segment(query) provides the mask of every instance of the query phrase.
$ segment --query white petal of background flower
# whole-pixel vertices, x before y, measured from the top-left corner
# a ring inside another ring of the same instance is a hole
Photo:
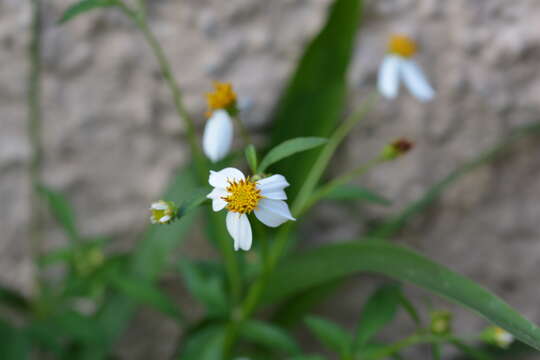
[[[234,241],[234,249],[237,250],[241,249],[247,251],[251,248],[252,240],[252,233],[250,224],[248,219],[245,214],[236,213],[232,212],[228,212],[226,219],[226,226],[229,233]]]
[[[160,202],[156,202],[151,205],[151,209],[154,210],[166,210],[168,208],[167,204]]]
[[[232,143],[234,130],[232,121],[228,113],[224,110],[215,110],[207,122],[204,130],[202,143],[204,152],[209,159],[214,162],[218,161],[225,157],[229,153]]]
[[[290,211],[287,204],[283,201],[279,200],[261,199],[258,204],[258,208],[254,212],[256,217],[262,222],[266,225],[270,227],[276,227],[280,225],[289,220],[295,220]]]
[[[403,79],[404,83],[412,94],[419,100],[425,102],[432,100],[435,94],[435,92],[429,83],[425,75],[421,69],[414,61],[410,60],[404,60],[400,67],[400,73]]]
[[[399,86],[399,81],[400,67],[404,60],[401,57],[393,55],[386,55],[379,69],[378,78],[378,88],[380,93],[384,96],[391,99],[395,98],[398,94]]]
[[[209,184],[217,188],[226,189],[229,185],[228,181],[239,181],[245,179],[245,177],[241,171],[235,168],[229,167],[230,168],[225,168],[218,172],[210,171]]]

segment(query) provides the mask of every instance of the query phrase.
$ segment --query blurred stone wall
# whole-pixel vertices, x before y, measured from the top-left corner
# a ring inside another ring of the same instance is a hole
[[[503,138],[513,126],[538,121],[540,101],[540,3],[536,0],[451,0],[368,0],[350,78],[352,103],[358,102],[375,86],[376,74],[389,33],[406,32],[418,40],[421,49],[418,59],[438,91],[436,101],[422,105],[403,91],[398,101],[380,101],[375,111],[358,127],[342,149],[334,169],[335,173],[368,160],[387,142],[398,136],[408,136],[417,143],[416,150],[401,161],[383,166],[359,182],[371,187],[395,201],[390,208],[355,206],[355,212],[330,204],[322,205],[304,229],[318,242],[336,241],[362,233],[364,220],[375,221],[396,212],[457,166]],[[77,210],[78,222],[85,235],[112,235],[119,247],[128,248],[147,225],[147,205],[159,196],[173,170],[188,159],[183,127],[175,114],[170,95],[159,75],[157,64],[142,38],[126,18],[114,10],[96,11],[59,27],[56,22],[61,13],[73,0],[50,0],[45,2],[43,111],[44,115],[45,183],[66,192]],[[148,0],[150,24],[162,43],[185,92],[185,103],[203,128],[205,106],[203,94],[211,89],[212,80],[232,81],[240,96],[251,105],[242,117],[249,127],[262,135],[267,117],[304,45],[319,28],[330,0]],[[529,140],[495,164],[477,170],[452,187],[442,200],[397,239],[478,281],[499,294],[527,316],[539,322],[537,276],[540,263],[540,231],[537,226],[540,215],[540,143]],[[30,152],[26,136],[25,83],[28,65],[25,56],[29,38],[30,10],[28,1],[0,0],[0,230],[0,282],[30,291],[32,268],[27,249],[28,197],[27,168]],[[355,287],[341,297],[339,317],[349,321],[366,294]],[[63,244],[66,240],[49,218],[45,245],[49,248]],[[464,328],[480,326],[480,319],[462,311],[457,318]]]

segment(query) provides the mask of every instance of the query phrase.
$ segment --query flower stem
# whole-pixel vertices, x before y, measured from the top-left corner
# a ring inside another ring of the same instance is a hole
[[[182,91],[178,83],[173,74],[172,68],[167,58],[163,49],[154,34],[149,27],[145,16],[139,11],[132,10],[124,2],[119,2],[119,7],[134,23],[142,33],[148,44],[152,50],[159,64],[162,75],[171,91],[176,111],[180,118],[183,119],[186,125],[188,138],[195,161],[196,171],[199,177],[202,181],[207,176],[206,169],[206,160],[202,154],[200,145],[198,139],[194,122],[183,103],[182,98]]]
[[[41,129],[42,125],[41,106],[41,40],[42,18],[42,5],[41,0],[32,0],[32,12],[31,41],[29,46],[28,53],[30,60],[30,70],[28,78],[27,87],[28,127],[29,140],[32,148],[32,153],[29,168],[29,175],[31,183],[30,204],[30,217],[29,234],[31,251],[34,263],[36,263],[41,252],[41,240],[40,231],[42,219],[41,218],[41,207],[40,196],[38,192],[38,187],[40,182],[42,165],[42,146]],[[41,276],[36,273],[36,283],[39,292],[41,287]]]

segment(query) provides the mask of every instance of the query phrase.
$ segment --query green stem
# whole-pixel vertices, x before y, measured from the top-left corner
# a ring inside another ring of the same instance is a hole
[[[183,119],[186,125],[188,138],[194,158],[198,176],[202,181],[206,180],[207,174],[207,163],[202,153],[198,138],[196,132],[195,124],[185,107],[182,101],[182,91],[175,78],[170,64],[161,45],[149,27],[145,17],[141,12],[134,11],[122,2],[119,2],[120,9],[132,20],[142,33],[148,44],[152,50],[159,64],[162,75],[171,91],[176,111],[180,118]]]
[[[31,41],[29,46],[30,70],[28,78],[27,87],[28,129],[29,140],[32,148],[32,153],[29,168],[29,174],[31,183],[30,204],[30,233],[31,251],[34,262],[37,262],[41,249],[41,239],[40,235],[41,221],[41,207],[40,196],[38,192],[38,187],[40,182],[42,165],[42,148],[41,129],[42,125],[41,106],[41,40],[42,18],[42,7],[41,0],[32,0],[32,14]],[[38,273],[36,276],[36,284],[39,290],[41,282],[41,277]]]
[[[374,167],[386,161],[380,157],[376,157],[366,164],[362,165],[355,169],[351,170],[327,183],[316,190],[306,204],[301,210],[300,215],[302,214],[337,187],[345,184],[350,182],[355,178],[360,176],[366,173]]]
[[[373,94],[365,102],[360,105],[358,109],[341,124],[334,132],[329,140],[323,148],[317,160],[309,173],[292,206],[292,212],[293,216],[297,216],[306,205],[314,190],[327,167],[337,148],[353,128],[369,111],[373,105],[376,98]]]

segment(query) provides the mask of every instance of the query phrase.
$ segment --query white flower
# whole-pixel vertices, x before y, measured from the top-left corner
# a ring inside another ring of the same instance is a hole
[[[152,224],[168,224],[172,222],[176,218],[178,210],[176,206],[173,202],[160,200],[159,201],[152,203],[150,207],[151,213],[150,219]]]
[[[395,35],[391,37],[389,44],[389,50],[382,63],[379,69],[378,80],[378,88],[380,93],[384,96],[391,99],[395,98],[398,94],[400,82],[401,80],[412,94],[421,101],[425,102],[429,101],[434,97],[435,93],[421,69],[412,58],[416,51],[416,44],[408,37],[401,35]]]
[[[203,149],[205,154],[212,162],[216,162],[224,158],[229,153],[233,139],[233,123],[227,111],[221,109],[213,112],[212,115],[207,122],[204,130],[203,139]]]
[[[252,240],[252,231],[247,214],[253,212],[258,219],[267,226],[276,227],[289,220],[295,220],[290,211],[286,202],[287,196],[284,190],[289,184],[283,175],[275,175],[255,181],[245,177],[240,170],[228,167],[217,172],[210,170],[209,183],[215,188],[207,196],[212,202],[212,209],[217,212],[225,208],[229,211],[226,218],[227,229],[234,241],[235,250],[241,249],[246,251],[251,248]]]

